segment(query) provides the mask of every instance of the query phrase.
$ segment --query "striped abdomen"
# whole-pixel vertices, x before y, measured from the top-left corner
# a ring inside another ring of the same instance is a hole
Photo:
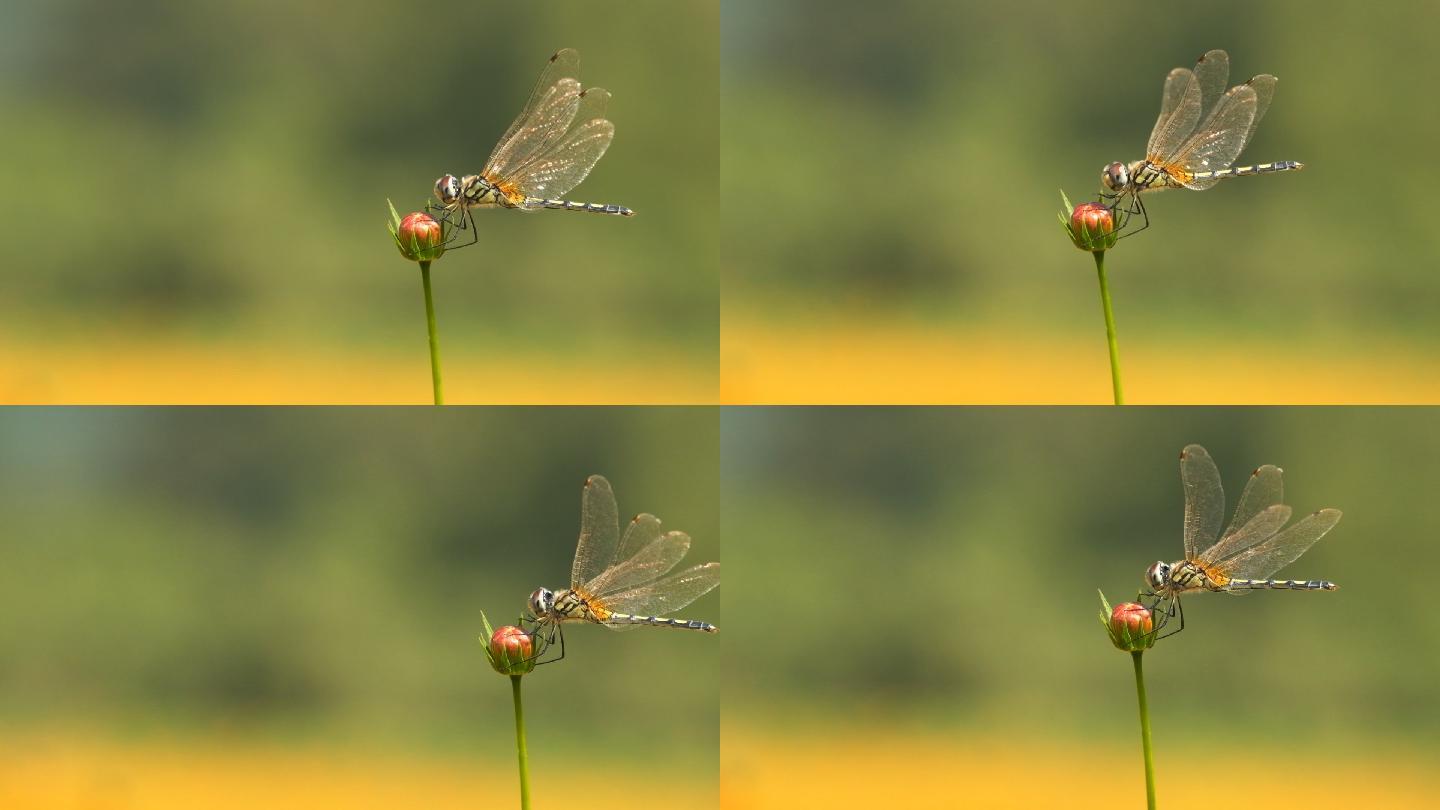
[[[666,618],[662,617],[647,617],[611,612],[602,623],[614,625],[645,625],[697,630],[709,633],[715,633],[719,630],[713,625],[701,621]]]
[[[1224,179],[1232,177],[1302,169],[1305,164],[1293,161],[1281,161],[1279,162],[1240,167],[1233,167],[1214,171],[1193,173],[1191,182]]]
[[[1292,580],[1256,580],[1233,578],[1227,584],[1226,589],[1231,590],[1254,589],[1323,590],[1333,591],[1338,589],[1338,585],[1324,580],[1310,580],[1306,581]]]
[[[625,216],[633,216],[635,212],[623,206],[608,204],[598,204],[539,198],[528,198],[523,206],[528,209],[543,209],[578,211]]]

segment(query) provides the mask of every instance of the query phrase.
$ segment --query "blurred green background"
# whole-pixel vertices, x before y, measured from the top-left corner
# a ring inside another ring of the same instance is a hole
[[[1194,441],[1211,451],[1232,506],[1253,468],[1269,462],[1285,469],[1286,501],[1301,515],[1328,506],[1345,511],[1339,526],[1281,574],[1296,578],[1329,578],[1341,586],[1335,593],[1201,594],[1185,599],[1187,628],[1145,655],[1164,807],[1184,789],[1331,791],[1322,805],[1354,806],[1388,756],[1390,786],[1405,784],[1404,764],[1431,760],[1440,746],[1440,636],[1428,571],[1440,564],[1440,515],[1431,505],[1440,483],[1440,414],[1432,409],[726,409],[722,419],[722,500],[730,577],[724,595],[728,649],[764,650],[764,667],[727,653],[721,751],[739,784],[788,766],[794,782],[883,793],[847,764],[847,745],[874,758],[872,773],[884,773],[891,747],[913,752],[912,798],[938,779],[952,779],[957,795],[1008,778],[1019,780],[984,806],[1055,806],[1036,797],[1065,789],[1066,769],[1078,770],[1074,806],[1117,806],[1098,799],[1110,790],[1137,800],[1141,786],[1131,665],[1097,625],[1098,587],[1114,602],[1133,600],[1149,563],[1181,557],[1183,500],[1177,455]],[[814,752],[815,767],[769,765],[784,749]],[[781,806],[779,776],[766,792],[738,806]],[[931,756],[944,761],[936,773],[924,765]]]
[[[428,397],[424,313],[417,270],[398,255],[385,229],[388,197],[403,214],[425,204],[439,175],[477,173],[500,135],[519,112],[549,55],[565,46],[582,52],[581,81],[612,90],[616,141],[572,199],[625,204],[640,213],[634,218],[477,211],[481,244],[443,257],[435,266],[438,316],[452,400],[497,402],[713,402],[717,383],[718,4],[651,0],[599,6],[579,0],[527,5],[489,0],[424,5],[148,0],[117,5],[99,0],[19,1],[0,9],[0,153],[0,217],[13,224],[0,289],[0,402],[419,402]],[[317,384],[337,364],[353,370]],[[623,377],[643,370],[648,386]]]
[[[536,586],[566,587],[578,533],[581,487],[588,473],[610,478],[623,516],[648,511],[694,538],[690,563],[718,559],[718,422],[714,409],[493,409],[15,410],[0,413],[0,515],[0,616],[0,747],[15,754],[0,771],[0,799],[26,796],[16,762],[38,755],[29,741],[54,735],[124,751],[179,741],[237,751],[251,748],[427,763],[488,776],[490,802],[508,806],[516,793],[510,684],[490,669],[480,645],[482,609],[495,626],[513,622]],[[567,658],[526,677],[526,709],[537,807],[556,805],[563,794],[611,807],[658,792],[681,806],[714,806],[718,738],[719,648],[713,636],[665,631],[616,633],[587,625],[567,632]],[[268,795],[251,806],[326,806],[337,797],[318,789],[306,797]],[[693,605],[695,616],[724,626],[713,594]],[[213,785],[187,806],[231,806]],[[291,765],[246,775],[253,786],[301,767]],[[143,763],[122,778],[141,787],[152,774]],[[383,775],[378,765],[349,782],[362,785]],[[51,785],[52,801],[72,786]]]
[[[1440,107],[1421,101],[1425,77],[1440,74],[1440,52],[1433,47],[1440,6],[1411,1],[1375,5],[1217,2],[1185,6],[1129,0],[1092,4],[831,0],[724,0],[722,41],[722,188],[725,232],[723,397],[725,402],[1106,402],[1109,393],[1103,327],[1092,260],[1072,246],[1055,222],[1062,187],[1074,201],[1094,198],[1105,163],[1142,159],[1167,72],[1216,47],[1230,51],[1232,85],[1263,72],[1281,78],[1275,101],[1239,163],[1300,160],[1305,171],[1226,182],[1203,193],[1171,191],[1147,198],[1153,226],[1107,256],[1128,384],[1136,402],[1436,402],[1440,246],[1434,172],[1424,166],[1440,128]]]

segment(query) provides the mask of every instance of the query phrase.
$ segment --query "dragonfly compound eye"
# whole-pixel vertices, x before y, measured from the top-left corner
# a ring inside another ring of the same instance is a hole
[[[1170,568],[1169,564],[1162,562],[1156,562],[1146,570],[1144,578],[1145,583],[1153,590],[1158,590],[1164,587],[1169,577],[1170,572]]]
[[[554,598],[553,594],[549,589],[541,588],[532,593],[529,600],[529,607],[533,614],[538,618],[543,618],[551,612]]]
[[[1128,186],[1130,181],[1128,168],[1125,164],[1118,162],[1113,162],[1106,166],[1102,173],[1102,182],[1109,191],[1118,191]]]
[[[447,174],[439,179],[436,183],[434,191],[436,197],[445,205],[449,205],[458,199],[460,191],[458,178]]]

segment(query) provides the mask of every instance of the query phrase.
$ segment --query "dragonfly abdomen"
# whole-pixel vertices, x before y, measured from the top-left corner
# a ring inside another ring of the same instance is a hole
[[[640,616],[611,612],[603,622],[607,624],[628,625],[644,625],[668,627],[696,630],[709,633],[718,633],[718,628],[704,621]]]
[[[1324,590],[1334,591],[1338,589],[1338,585],[1332,582],[1324,580],[1257,580],[1233,578],[1229,580],[1227,588],[1231,590],[1252,589]]]
[[[1214,171],[1194,172],[1192,182],[1211,179],[1223,179],[1233,177],[1302,169],[1305,164],[1295,161],[1282,161],[1278,162],[1239,167],[1232,167]]]
[[[624,216],[633,216],[635,212],[627,207],[610,204],[604,204],[586,203],[564,200],[537,198],[526,199],[525,207],[531,209],[544,209],[576,211]]]

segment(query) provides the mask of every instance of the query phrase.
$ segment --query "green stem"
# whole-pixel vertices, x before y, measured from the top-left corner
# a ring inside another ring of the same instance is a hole
[[[423,283],[432,374],[433,397],[435,405],[444,405],[437,329],[433,301],[429,261],[419,261]]]
[[[1143,651],[1132,651],[1141,725],[1147,804],[1148,810],[1155,810],[1156,805],[1151,728],[1142,665]]]
[[[1106,327],[1113,391],[1114,405],[1124,405],[1115,323],[1104,264],[1105,251],[1094,251],[1093,255],[1096,263]]]
[[[516,735],[520,783],[521,810],[529,810],[530,804],[530,795],[528,773],[528,756],[523,716],[523,708],[521,694],[521,675],[511,675],[515,717]]]

